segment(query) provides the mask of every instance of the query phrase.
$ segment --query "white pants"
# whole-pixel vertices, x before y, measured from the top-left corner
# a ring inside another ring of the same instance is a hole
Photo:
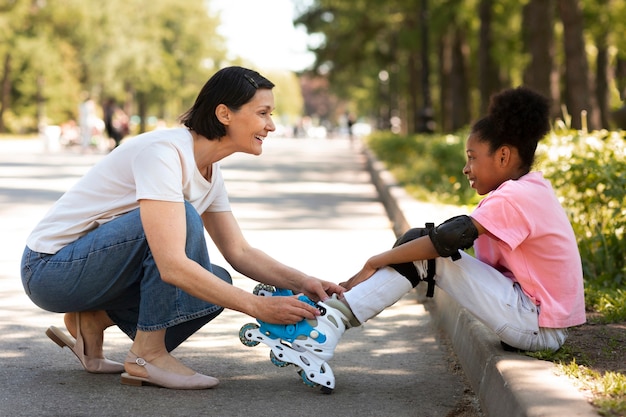
[[[490,266],[461,251],[462,258],[456,261],[441,257],[436,259],[436,285],[447,293],[488,327],[494,331],[502,341],[514,347],[527,351],[548,350],[555,351],[561,347],[567,337],[567,329],[540,328],[538,324],[538,308],[522,290],[519,284],[515,283]]]

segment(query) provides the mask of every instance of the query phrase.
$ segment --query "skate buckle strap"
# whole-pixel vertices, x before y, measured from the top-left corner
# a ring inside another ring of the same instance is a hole
[[[434,278],[435,274],[436,263],[435,259],[430,259],[427,261],[428,265],[428,270],[426,278],[422,279],[427,283],[427,288],[426,297],[432,298],[434,296],[435,282]],[[429,222],[425,224],[426,229],[429,230],[434,228],[434,223]]]

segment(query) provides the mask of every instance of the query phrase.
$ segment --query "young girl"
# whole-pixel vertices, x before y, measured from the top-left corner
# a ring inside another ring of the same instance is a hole
[[[467,162],[463,172],[479,195],[487,195],[470,216],[458,216],[431,230],[428,236],[419,237],[369,259],[361,270],[345,284],[349,290],[343,296],[360,322],[367,320],[398,300],[413,284],[388,266],[413,261],[422,279],[427,275],[428,264],[424,260],[435,258],[435,284],[449,294],[497,334],[504,343],[516,348],[531,351],[560,349],[567,336],[567,328],[585,323],[584,295],[581,260],[572,228],[550,184],[540,172],[532,171],[537,144],[549,130],[549,104],[546,98],[526,88],[520,87],[504,91],[492,97],[487,116],[474,123],[466,143]],[[458,250],[470,247],[473,242],[476,259]]]
[[[347,290],[341,299],[331,299],[321,303],[326,313],[318,319],[320,330],[337,321],[335,335],[322,343],[328,360],[345,329],[363,323],[394,303],[422,280],[433,276],[437,286],[449,294],[497,334],[505,346],[530,351],[560,349],[567,336],[567,328],[585,323],[583,283],[581,260],[572,228],[549,182],[544,179],[541,172],[531,171],[538,141],[549,131],[549,104],[546,98],[528,89],[521,87],[504,91],[492,97],[487,116],[474,123],[466,143],[467,162],[463,172],[479,195],[487,195],[470,216],[457,216],[431,229],[412,229],[399,238],[394,248],[369,258],[362,269],[343,285]],[[474,245],[476,258],[461,251]]]

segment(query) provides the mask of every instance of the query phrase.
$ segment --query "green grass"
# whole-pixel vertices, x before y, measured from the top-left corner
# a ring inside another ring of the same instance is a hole
[[[599,287],[592,282],[587,284],[585,290],[585,301],[588,309],[595,312],[600,313],[601,317],[597,320],[601,323],[614,323],[626,321],[626,290],[619,288],[613,288]]]
[[[597,408],[601,416],[619,417],[626,415],[626,375],[616,372],[606,372],[602,374],[590,369],[586,366],[577,364],[575,360],[568,362],[559,362],[559,368],[563,373],[571,378],[575,378],[581,384],[583,389],[589,390],[593,395],[593,403]]]

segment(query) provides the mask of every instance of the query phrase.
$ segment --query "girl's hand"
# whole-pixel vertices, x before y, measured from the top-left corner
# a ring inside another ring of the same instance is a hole
[[[371,277],[375,273],[377,269],[371,266],[368,261],[361,270],[347,281],[339,284],[347,290],[349,290],[355,286]]]

